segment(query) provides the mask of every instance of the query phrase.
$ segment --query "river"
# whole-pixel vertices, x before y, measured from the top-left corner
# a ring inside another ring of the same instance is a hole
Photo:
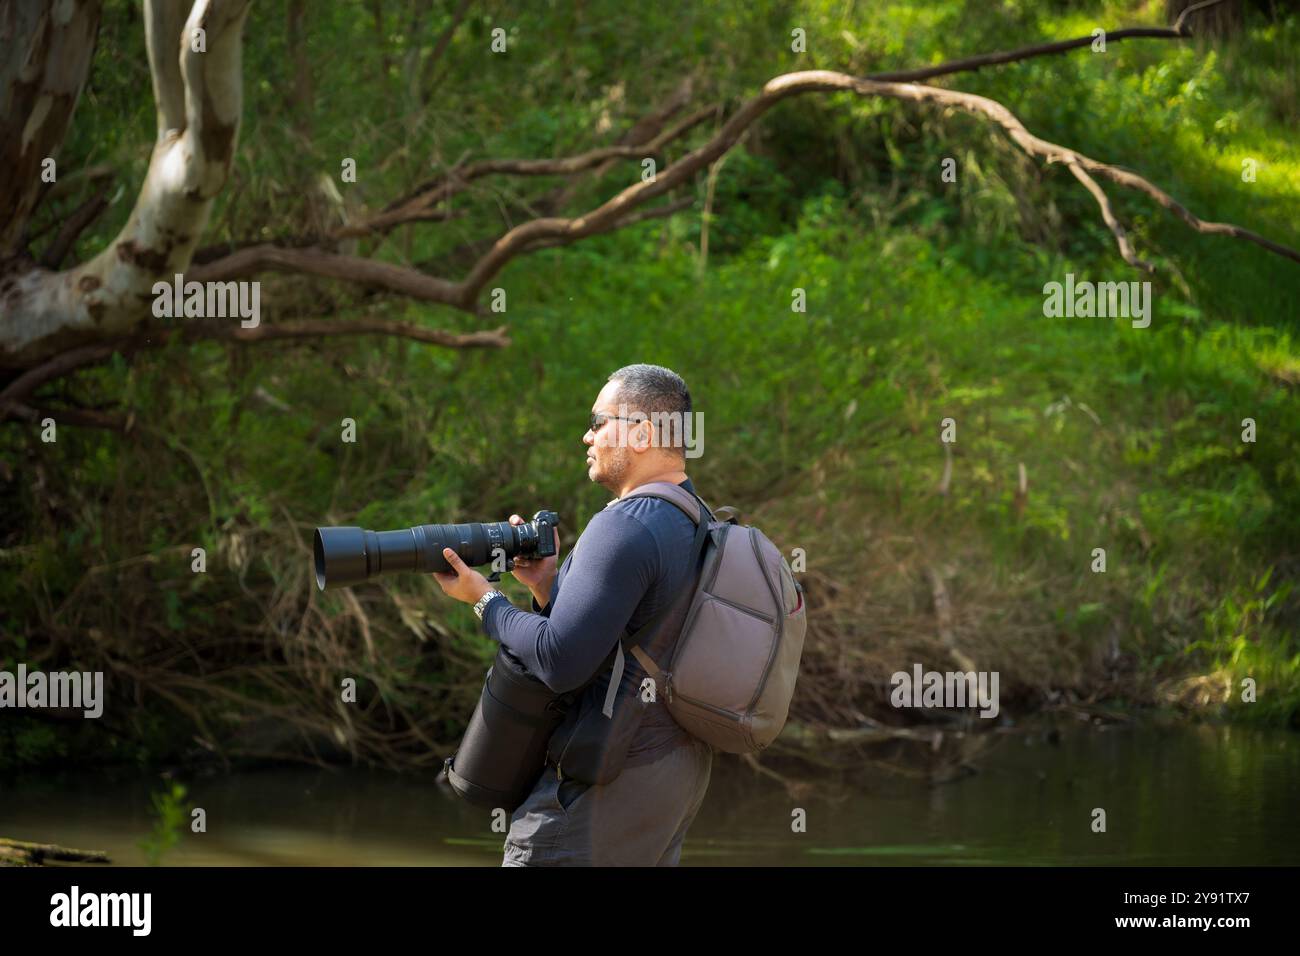
[[[682,865],[1300,865],[1300,734],[1237,726],[1137,723],[1101,726],[1061,723],[998,736],[969,775],[938,785],[882,772],[860,776],[851,786],[823,786],[796,803],[774,779],[759,775],[730,755],[716,755],[709,794],[683,848]],[[169,865],[500,865],[502,835],[491,830],[492,815],[463,802],[431,777],[362,770],[283,767],[204,776],[179,774],[192,804],[206,810],[207,833],[188,832],[162,858]],[[164,786],[159,774],[120,768],[113,771],[68,771],[0,777],[0,836],[106,851],[116,864],[141,865],[147,860],[138,844],[152,829],[149,794]],[[1106,811],[1106,832],[1093,832],[1096,808]],[[805,811],[805,832],[792,828],[796,808]]]

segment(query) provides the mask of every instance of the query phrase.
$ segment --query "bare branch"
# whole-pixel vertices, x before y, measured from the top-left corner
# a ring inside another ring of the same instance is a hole
[[[115,178],[118,170],[112,165],[107,163],[100,163],[93,166],[80,168],[66,173],[60,173],[57,183],[51,184],[45,198],[51,201],[73,193],[80,189],[86,181],[93,183],[98,180]]]
[[[977,70],[983,67],[1021,61],[1090,46],[1095,42],[1093,35],[1083,37],[1027,46],[1008,51],[1002,51],[979,55],[916,69],[866,74],[865,79],[892,82],[915,82],[952,74]],[[1189,14],[1199,9],[1215,5],[1225,0],[1206,0],[1183,11],[1171,28],[1153,28],[1149,27],[1127,28],[1106,32],[1105,37],[1107,44],[1133,38],[1184,39],[1192,35],[1183,28],[1183,22]]]
[[[728,157],[733,154],[728,153],[710,166],[706,180],[706,194],[701,219],[700,242],[699,256],[697,266],[702,273],[707,267],[709,247],[709,235],[717,178]]]
[[[333,241],[387,234],[398,226],[418,222],[439,222],[462,218],[466,211],[443,208],[430,208],[424,205],[417,205],[379,214],[371,218],[339,226],[331,230],[324,239]]]
[[[286,37],[290,60],[293,66],[293,78],[289,87],[295,131],[309,150],[312,139],[312,116],[314,111],[312,63],[307,50],[306,39],[309,29],[306,23],[306,0],[290,0],[287,10],[286,25]],[[376,24],[380,32],[379,40],[382,48],[383,37],[380,22],[381,11],[375,9]]]
[[[1202,0],[1202,2],[1196,3],[1184,9],[1180,14],[1173,25],[1173,29],[1177,31],[1181,31],[1185,20],[1192,14],[1201,10],[1217,5],[1224,0]]]
[[[428,103],[436,86],[432,80],[434,70],[447,49],[454,34],[465,17],[472,0],[461,0],[450,22],[439,37],[433,50],[421,69],[419,84],[421,91],[421,102]]]
[[[477,179],[500,171],[519,175],[560,175],[581,172],[596,166],[596,175],[600,175],[618,158],[639,158],[656,153],[717,112],[715,106],[700,109],[661,134],[662,125],[688,102],[692,83],[689,78],[682,82],[664,103],[641,119],[620,138],[618,145],[642,147],[623,156],[602,161],[599,151],[591,151],[569,159],[536,161],[494,160],[458,169],[423,183],[370,218],[339,226],[320,236],[291,236],[268,241],[262,239],[220,244],[197,249],[192,262],[203,265],[210,264],[241,250],[266,246],[304,248],[347,239],[386,234],[398,226],[418,222],[446,221],[464,216],[466,211],[435,206],[470,186]],[[549,210],[563,205],[573,187],[564,188],[537,201],[540,208]],[[504,168],[503,163],[518,164],[525,163],[517,168]],[[568,173],[560,164],[569,163]]]
[[[186,340],[211,339],[224,339],[239,343],[257,343],[265,341],[374,334],[408,339],[449,348],[503,348],[510,345],[507,327],[462,333],[429,328],[413,323],[364,317],[359,319],[286,321],[261,325],[252,329],[237,327],[199,327],[199,334],[186,334]]]
[[[1252,231],[1232,224],[1202,220],[1158,187],[1136,174],[1122,168],[1101,163],[1079,154],[1075,154],[1085,168],[1128,188],[1144,193],[1177,216],[1197,233],[1228,236],[1250,242],[1292,261],[1300,262],[1300,252]]]
[[[517,175],[571,175],[599,165],[598,174],[603,173],[616,159],[641,158],[655,153],[716,112],[716,106],[704,107],[670,130],[646,142],[637,133],[662,123],[688,101],[692,84],[688,77],[658,112],[648,115],[615,145],[557,160],[489,160],[449,172],[419,185],[406,196],[385,207],[385,213],[412,202],[426,205],[444,200],[480,176],[502,173]],[[975,56],[917,69],[869,74],[864,78],[886,82],[911,82],[980,69],[985,66],[1005,64],[1090,46],[1096,41],[1091,35]],[[1107,43],[1132,38],[1184,39],[1191,34],[1182,29],[1183,19],[1194,10],[1224,2],[1220,0],[1207,0],[1183,12],[1172,28],[1141,27],[1120,29],[1106,33]],[[457,180],[460,188],[448,188],[448,180]]]
[[[690,102],[694,85],[692,77],[686,76],[665,100],[630,127],[618,140],[616,145],[637,145],[654,139],[660,132],[668,121]]]
[[[659,132],[665,122],[689,101],[693,84],[689,77],[683,80],[666,101],[627,131],[614,146],[604,147],[557,159],[533,160],[487,160],[456,168],[419,184],[403,197],[388,204],[382,212],[368,220],[338,228],[330,237],[338,239],[385,233],[401,224],[440,219],[433,207],[465,189],[475,180],[489,175],[502,174],[527,176],[572,175],[594,169],[599,177],[620,159],[641,159],[658,152],[719,111],[717,106],[704,106],[665,132]],[[919,69],[871,74],[864,78],[883,81],[915,81],[1063,52],[1091,45],[1095,39],[1091,36],[1035,45],[956,60]],[[1173,28],[1127,28],[1107,33],[1109,43],[1130,38],[1180,39],[1190,35],[1181,30],[1182,16]],[[577,186],[571,185],[538,202],[539,207],[551,213],[570,200]],[[212,250],[200,250],[196,260],[213,259]],[[1205,6],[1217,4],[1223,0],[1208,0]]]
[[[79,368],[106,360],[120,347],[114,343],[105,343],[76,348],[60,354],[35,367],[24,372],[9,382],[0,394],[0,407],[7,402],[18,402],[25,399],[43,384],[63,376]]]
[[[193,282],[228,281],[267,271],[310,274],[381,289],[420,300],[446,305],[476,314],[475,295],[467,297],[466,285],[430,276],[416,269],[360,257],[326,252],[315,248],[293,249],[269,245],[262,245],[242,249],[209,263],[191,268],[185,277]],[[587,235],[609,231],[646,219],[670,214],[691,205],[692,200],[688,198],[634,215],[630,207],[626,216],[609,217]],[[565,245],[579,238],[555,234],[536,237],[539,241],[520,252]]]
[[[607,232],[625,228],[643,221],[660,218],[665,218],[675,213],[692,207],[695,201],[693,197],[687,196],[670,203],[637,211],[609,225],[599,232]],[[568,242],[559,239],[541,240],[524,250],[529,253],[544,249],[567,245]]]
[[[108,187],[104,186],[77,208],[65,222],[40,259],[40,264],[47,269],[58,269],[78,237],[109,205],[105,195]]]
[[[62,353],[16,377],[0,391],[0,416],[27,417],[20,407],[36,389],[71,372],[104,362],[118,352],[127,357],[139,351],[164,347],[172,342],[224,341],[247,344],[273,341],[374,334],[403,338],[449,348],[503,348],[510,345],[506,327],[464,333],[428,328],[419,324],[369,317],[346,320],[305,320],[270,323],[248,328],[226,322],[206,322],[148,330],[114,340],[81,347]]]
[[[400,226],[420,222],[443,222],[463,218],[468,212],[463,209],[427,208],[413,206],[388,213],[380,213],[370,218],[340,225],[320,234],[284,235],[268,240],[264,238],[229,241],[202,247],[195,250],[191,260],[191,270],[217,261],[243,250],[266,246],[285,248],[306,248],[327,246],[339,241],[385,235]]]
[[[1122,257],[1131,265],[1150,274],[1155,271],[1154,266],[1138,257],[1129,240],[1126,232],[1115,216],[1107,195],[1090,175],[1082,169],[1077,161],[1066,161],[1070,171],[1085,187],[1093,196],[1099,205],[1104,221],[1115,237]]]
[[[486,284],[514,257],[536,249],[565,244],[618,227],[637,207],[685,182],[731,149],[749,126],[781,100],[814,92],[851,92],[861,96],[881,96],[904,101],[948,106],[995,121],[1030,156],[1078,167],[1145,194],[1173,211],[1198,233],[1227,235],[1251,242],[1300,263],[1300,253],[1238,226],[1201,220],[1146,179],[1032,135],[1006,107],[986,97],[925,85],[882,82],[828,71],[810,71],[777,76],[727,120],[713,139],[664,169],[653,180],[634,183],[586,214],[575,218],[543,217],[515,226],[500,237],[459,283],[432,278],[414,270],[308,250],[248,249],[204,267],[204,278],[232,278],[265,268],[299,271],[356,281],[469,310]],[[1145,267],[1129,245],[1103,194],[1089,186],[1127,261]],[[519,166],[530,167],[548,161],[519,161]],[[1088,187],[1088,178],[1079,178]]]
[[[627,146],[644,144],[653,140],[661,134],[668,121],[689,103],[694,85],[693,78],[687,75],[662,103],[635,123],[621,135],[614,145]],[[581,186],[581,182],[572,182],[539,199],[538,206],[550,215],[567,205]],[[674,141],[690,129],[717,111],[715,107],[706,107],[674,126],[664,138],[663,145]],[[591,176],[597,178],[602,176],[618,161],[611,159],[597,166]]]
[[[643,208],[717,162],[765,112],[786,98],[817,92],[846,92],[949,107],[996,122],[1025,153],[1048,163],[1064,163],[1095,200],[1126,261],[1149,272],[1151,266],[1139,258],[1097,179],[1106,179],[1150,197],[1197,232],[1238,238],[1300,263],[1300,252],[1236,225],[1202,220],[1145,178],[1032,135],[1007,108],[988,98],[932,86],[885,81],[880,76],[936,76],[1078,47],[1092,40],[1084,38],[955,61],[918,71],[860,78],[825,70],[778,75],[733,113],[707,142],[666,166],[653,180],[633,183],[585,214],[570,218],[543,214],[506,231],[486,248],[459,282],[432,276],[417,269],[315,249],[261,242],[189,269],[190,280],[222,281],[272,270],[338,279],[480,314],[477,300],[487,285],[515,256],[572,242],[687,207],[686,199],[655,209]],[[116,243],[91,262],[66,275],[34,270],[8,277],[5,310],[19,303],[17,321],[0,325],[0,355],[10,367],[29,365],[81,341],[99,342],[105,333],[129,331],[143,323],[141,305],[157,277],[183,271],[192,261],[194,240],[233,157],[239,105],[239,30],[248,0],[197,0],[184,30],[206,27],[212,49],[201,57],[179,43],[179,64],[185,92],[185,132],[159,141],[137,208]],[[454,214],[440,204],[488,174],[563,176],[606,167],[615,160],[651,156],[716,112],[706,107],[645,142],[626,142],[556,159],[496,159],[455,166],[367,220],[336,229],[313,243],[382,233],[404,223],[444,219]],[[1183,37],[1187,14],[1215,4],[1207,1],[1190,7],[1171,29],[1115,31],[1107,39],[1128,36]],[[684,104],[690,92],[685,88],[626,140],[658,128]],[[160,113],[173,111],[160,70]]]
[[[1008,51],[1001,51],[954,60],[928,67],[868,74],[864,78],[892,82],[915,82],[958,73],[974,71],[986,66],[1006,64],[1091,46],[1095,41],[1093,36],[1089,36],[1028,46]],[[1152,38],[1181,39],[1184,35],[1170,28],[1127,28],[1106,33],[1107,44],[1130,38]]]
[[[473,302],[485,285],[508,261],[540,240],[564,237],[570,242],[601,230],[633,208],[681,184],[729,150],[748,127],[775,104],[790,97],[813,92],[852,92],[862,96],[882,96],[903,101],[944,105],[993,120],[1028,154],[1053,162],[1077,162],[1087,170],[1148,195],[1176,213],[1197,232],[1228,235],[1251,242],[1300,263],[1300,253],[1235,225],[1201,221],[1153,184],[1135,174],[1098,161],[1030,134],[1016,117],[1002,105],[988,98],[926,85],[880,82],[827,71],[809,71],[778,76],[766,84],[761,94],[743,105],[711,140],[660,172],[654,180],[633,184],[587,214],[573,219],[553,218],[536,219],[511,229],[483,256],[459,285],[465,302]]]
[[[413,269],[361,257],[327,252],[317,249],[292,249],[263,245],[244,249],[205,265],[193,268],[186,274],[187,279],[201,282],[230,280],[266,271],[303,273],[376,287],[424,301],[462,306],[456,283],[428,276]]]
[[[94,410],[39,405],[35,406],[19,403],[6,403],[0,400],[0,420],[11,419],[37,423],[48,417],[54,419],[57,424],[68,424],[100,428],[124,433],[128,427],[127,420],[115,415]]]
[[[475,180],[489,175],[504,174],[526,176],[570,176],[599,166],[610,160],[623,159],[641,159],[659,154],[664,147],[716,113],[716,107],[706,107],[695,112],[677,124],[644,143],[602,147],[571,156],[552,159],[498,159],[481,161],[465,166],[454,167],[446,173],[420,184],[406,196],[389,204],[384,211],[388,212],[403,208],[427,208],[464,190]]]

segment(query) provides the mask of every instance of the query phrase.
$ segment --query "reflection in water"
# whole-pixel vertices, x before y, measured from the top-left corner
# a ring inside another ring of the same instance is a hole
[[[1300,824],[1295,815],[1300,789],[1300,737],[1286,732],[1226,726],[1136,726],[1064,728],[1059,735],[1032,731],[997,736],[979,759],[978,773],[938,785],[872,771],[848,786],[825,783],[795,802],[780,784],[726,755],[716,756],[710,792],[683,849],[682,865],[957,865],[1006,864],[1161,865],[1300,865]],[[193,804],[207,810],[207,833],[186,833],[163,861],[170,865],[499,865],[503,835],[491,831],[492,814],[466,804],[432,779],[354,770],[325,771],[291,768],[184,777]],[[116,864],[144,865],[138,842],[150,832],[149,793],[161,788],[157,775],[70,773],[0,780],[0,836],[107,851]],[[806,833],[791,832],[792,810],[806,810]],[[1106,833],[1092,832],[1093,808],[1106,810]]]

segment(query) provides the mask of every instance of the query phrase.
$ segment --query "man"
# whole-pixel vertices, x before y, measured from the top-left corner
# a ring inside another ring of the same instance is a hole
[[[514,574],[533,594],[533,614],[516,608],[450,549],[443,551],[454,572],[434,575],[448,596],[477,606],[486,633],[504,645],[555,693],[577,692],[576,701],[551,739],[547,764],[532,792],[512,817],[502,865],[678,865],[683,840],[703,801],[711,773],[712,747],[679,727],[634,657],[627,654],[611,714],[607,702],[611,658],[623,633],[632,634],[659,612],[664,622],[641,646],[662,667],[681,627],[697,578],[690,559],[696,526],[676,505],[651,496],[620,501],[628,491],[653,481],[670,482],[695,492],[685,472],[685,428],[692,414],[690,394],[681,377],[663,367],[637,363],[614,372],[596,398],[586,435],[588,476],[618,497],[592,518],[557,574],[556,558],[516,560]],[[676,423],[676,436],[664,435]]]

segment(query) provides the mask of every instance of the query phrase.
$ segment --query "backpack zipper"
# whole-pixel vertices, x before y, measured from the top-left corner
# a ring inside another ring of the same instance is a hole
[[[726,718],[731,721],[739,723],[742,719],[742,717],[734,713],[684,695],[679,695],[680,700],[689,703],[694,706],[710,711]]]
[[[775,625],[775,619],[754,609],[718,596],[710,593],[707,598],[737,610],[742,613],[759,619],[771,625]]]

